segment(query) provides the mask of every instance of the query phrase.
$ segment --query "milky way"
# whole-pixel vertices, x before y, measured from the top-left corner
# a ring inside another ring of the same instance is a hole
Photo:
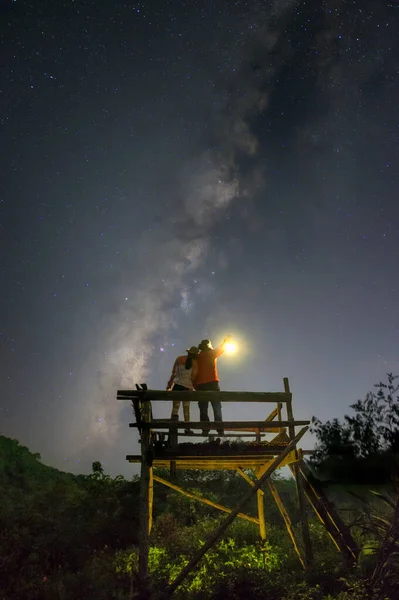
[[[110,472],[130,472],[123,459],[138,443],[128,426],[131,410],[115,402],[115,389],[146,380],[153,388],[164,388],[175,356],[205,336],[216,341],[228,332],[239,338],[241,352],[220,362],[223,389],[281,390],[281,378],[289,375],[299,418],[340,416],[347,407],[398,364],[399,289],[395,274],[398,253],[399,93],[399,8],[390,2],[275,2],[270,4],[250,2],[161,2],[126,4],[101,2],[13,3],[1,15],[2,54],[0,107],[4,174],[1,185],[1,346],[1,431],[42,453],[44,461],[74,471],[89,470],[91,461],[101,459]],[[228,409],[233,417],[245,416],[239,406]],[[169,406],[162,406],[159,414],[168,415]]]

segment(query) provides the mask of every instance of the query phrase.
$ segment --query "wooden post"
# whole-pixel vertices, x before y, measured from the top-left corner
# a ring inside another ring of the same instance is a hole
[[[296,539],[294,531],[291,520],[287,511],[281,499],[277,489],[271,477],[268,480],[268,485],[271,493],[282,516],[291,539],[300,562],[303,568],[305,569],[305,563]]]
[[[282,406],[283,406],[281,402],[277,403],[277,420],[281,421],[282,419]],[[282,432],[283,430],[283,428],[279,428],[281,429],[278,431]]]
[[[311,472],[304,461],[300,460],[298,465],[301,472],[304,489],[305,494],[310,504],[337,548],[343,555],[347,564],[351,566],[356,562],[359,552],[358,546],[353,539],[349,529],[342,520],[324,494],[318,487],[316,481],[312,480]],[[292,465],[288,465],[292,473],[295,476]]]
[[[295,477],[300,514],[301,524],[301,528],[304,550],[304,560],[306,569],[310,568],[313,559],[311,542],[308,519],[306,511],[306,502],[301,474],[298,463],[294,463],[293,466]],[[295,429],[292,405],[292,398],[288,378],[284,378],[284,392],[290,395],[286,403],[287,411],[287,415],[289,423],[289,436],[291,440],[295,438]],[[298,453],[295,448],[297,460],[298,458]]]
[[[150,429],[144,427],[141,433],[141,466],[140,489],[140,512],[139,535],[139,576],[140,594],[142,598],[149,597],[148,590],[149,585],[148,578],[149,533],[149,522],[150,482],[150,466],[149,462],[150,446]],[[150,421],[151,408],[149,401],[144,400],[142,408],[142,418],[144,423]]]
[[[178,430],[177,426],[175,427],[171,427],[169,430],[169,444],[171,449],[175,451],[177,451],[178,445]],[[176,461],[171,460],[170,463],[170,475],[172,479],[176,480],[177,478],[177,474]]]
[[[266,525],[264,507],[264,492],[260,488],[257,492],[257,504],[258,510],[259,526],[260,536],[262,541],[266,540]]]
[[[150,467],[149,472],[149,508],[148,529],[148,533],[150,534],[152,529],[153,521],[153,506],[154,488],[153,481],[154,483],[153,468],[154,467]]]
[[[236,517],[242,511],[249,500],[251,499],[283,461],[286,456],[296,447],[296,445],[309,428],[306,426],[294,437],[284,449],[272,462],[260,478],[254,484],[245,495],[239,504],[232,511],[208,539],[197,553],[192,558],[176,578],[165,591],[162,597],[165,598],[171,596],[184,580],[189,573],[193,570],[206,553],[217,541]]]
[[[278,507],[286,525],[287,529],[292,541],[302,566],[304,567],[304,562],[299,548],[297,543],[292,525],[291,520],[278,493],[277,489],[271,477],[268,480],[268,485],[274,499]],[[254,481],[240,468],[236,469],[240,475],[252,486],[254,486]],[[257,476],[261,475],[261,470],[258,469]]]

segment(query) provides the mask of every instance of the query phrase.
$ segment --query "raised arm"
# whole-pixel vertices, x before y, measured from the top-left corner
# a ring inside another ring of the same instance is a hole
[[[216,357],[218,357],[222,355],[224,353],[225,349],[225,345],[231,341],[232,337],[231,335],[228,335],[223,341],[219,347],[215,348],[215,353]]]

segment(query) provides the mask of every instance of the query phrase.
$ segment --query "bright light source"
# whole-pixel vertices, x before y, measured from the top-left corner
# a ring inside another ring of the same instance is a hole
[[[229,342],[225,344],[224,348],[226,353],[231,354],[235,353],[237,350],[237,346],[236,344],[232,342]]]

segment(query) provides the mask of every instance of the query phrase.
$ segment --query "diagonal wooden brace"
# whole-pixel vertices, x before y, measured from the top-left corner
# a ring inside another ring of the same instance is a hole
[[[294,437],[281,453],[280,455],[276,457],[260,478],[254,482],[254,486],[250,488],[241,501],[231,512],[208,539],[195,556],[187,564],[176,578],[163,593],[163,597],[170,597],[173,593],[181,584],[187,576],[196,566],[210,548],[215,544],[235,518],[244,508],[247,503],[263,485],[271,475],[279,466],[286,456],[291,450],[295,449],[296,445],[309,428],[307,426],[302,428],[298,434]]]
[[[158,476],[154,475],[153,478],[156,481],[174,490],[190,498],[223,511],[224,512],[229,513],[233,510],[210,500],[188,491]],[[237,517],[247,520],[259,525],[259,521],[257,518],[247,515],[243,513],[238,513]]]

